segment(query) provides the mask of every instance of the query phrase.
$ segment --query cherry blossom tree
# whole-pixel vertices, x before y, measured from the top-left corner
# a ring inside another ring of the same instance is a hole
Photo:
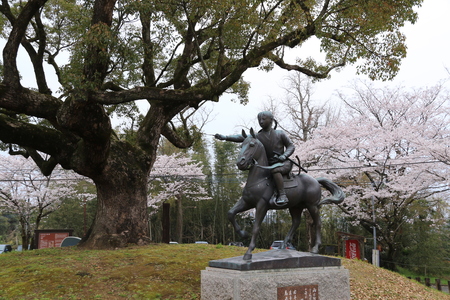
[[[155,162],[149,184],[151,193],[149,197],[148,204],[154,214],[158,210],[163,202],[173,199],[177,204],[177,225],[176,232],[177,242],[182,242],[183,222],[183,199],[189,198],[197,201],[210,199],[207,191],[204,187],[204,181],[206,177],[203,173],[201,163],[194,161],[188,154],[179,153],[170,155],[159,155]]]
[[[65,198],[74,196],[76,192],[75,185],[82,178],[72,172],[68,172],[60,168],[55,169],[51,176],[43,176],[40,170],[33,161],[17,156],[2,156],[0,162],[0,209],[6,212],[15,214],[19,220],[22,240],[23,249],[28,249],[28,245],[33,245],[34,230],[39,228],[40,222],[47,216],[56,210]],[[86,197],[91,197],[94,195],[86,195]]]
[[[448,143],[443,143],[442,135],[449,130],[449,115],[448,98],[443,95],[443,87],[439,85],[429,88],[406,91],[403,87],[391,88],[379,88],[366,84],[355,84],[352,96],[340,95],[347,108],[346,114],[341,116],[340,120],[331,126],[317,129],[312,139],[297,147],[300,151],[298,155],[311,162],[316,163],[316,171],[333,175],[345,188],[347,198],[341,208],[355,223],[359,223],[370,232],[376,227],[377,240],[385,250],[387,261],[392,262],[399,247],[399,237],[402,231],[402,226],[408,222],[413,222],[417,216],[410,212],[411,205],[417,201],[426,199],[431,204],[439,202],[449,190],[450,167],[435,159],[428,150],[432,148],[446,149]]]

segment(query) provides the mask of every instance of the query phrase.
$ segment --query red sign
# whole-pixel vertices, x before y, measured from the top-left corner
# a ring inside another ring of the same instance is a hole
[[[358,240],[346,240],[346,258],[353,259],[360,259],[360,249]]]
[[[38,249],[48,248],[55,247],[60,247],[62,242],[63,241],[65,237],[69,236],[69,232],[40,232],[38,236],[39,236],[38,243]]]

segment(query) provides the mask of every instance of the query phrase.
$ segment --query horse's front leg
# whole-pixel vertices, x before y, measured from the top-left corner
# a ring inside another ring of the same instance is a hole
[[[245,202],[242,197],[241,197],[239,201],[229,210],[227,215],[228,219],[232,224],[234,228],[236,233],[243,238],[245,238],[249,237],[249,235],[245,230],[241,230],[241,228],[238,223],[237,223],[235,218],[236,214],[251,209],[249,208],[253,208]]]
[[[252,252],[256,246],[256,241],[260,228],[262,222],[266,214],[268,209],[266,204],[264,200],[260,200],[256,208],[255,219],[253,227],[251,241],[249,245],[248,249],[243,258],[245,260],[251,260],[252,258]]]

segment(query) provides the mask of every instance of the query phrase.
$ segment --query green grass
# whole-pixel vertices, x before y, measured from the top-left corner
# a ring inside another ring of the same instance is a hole
[[[96,251],[62,248],[45,249],[0,255],[0,299],[200,299],[200,271],[206,267],[209,260],[222,258],[222,254],[229,257],[242,255],[243,248],[231,247],[221,247],[205,245],[165,245],[160,244],[144,247],[131,247],[119,250],[109,251],[100,250]]]
[[[210,260],[239,256],[245,253],[246,248],[217,245],[185,244],[176,245],[155,244],[147,246],[134,246],[116,250],[85,250],[74,248],[57,248],[11,253],[0,255],[0,300],[84,299],[103,299],[108,300],[123,299],[200,299],[201,282],[200,272],[206,268]],[[450,300],[450,296],[433,290],[395,273],[374,267],[364,262],[342,259],[344,266],[350,270],[352,299],[358,300],[363,299],[443,299]],[[405,291],[404,287],[397,292],[399,283],[401,287],[408,286],[407,290],[418,297],[404,298]],[[364,281],[376,275],[378,280]],[[372,298],[376,295],[383,295],[384,298]],[[254,252],[266,251],[258,249]]]

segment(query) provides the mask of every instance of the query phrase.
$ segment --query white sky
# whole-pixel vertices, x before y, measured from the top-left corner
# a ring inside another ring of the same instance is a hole
[[[408,49],[407,56],[403,61],[399,72],[394,81],[388,84],[400,85],[411,87],[419,87],[432,86],[440,80],[450,78],[450,74],[445,70],[450,68],[450,0],[425,0],[422,7],[418,8],[419,18],[415,25],[408,24],[403,31],[407,37],[407,45]],[[275,66],[275,69],[269,73],[253,69],[244,73],[244,79],[251,82],[248,106],[244,106],[230,101],[231,97],[223,96],[218,103],[208,104],[213,110],[214,119],[205,126],[204,132],[211,134],[217,133],[228,134],[241,132],[242,125],[254,122],[256,127],[256,116],[263,106],[263,102],[268,100],[269,96],[275,99],[282,99],[284,95],[282,90],[283,80],[290,73]],[[364,76],[357,77],[355,68],[348,66],[339,72],[332,72],[330,79],[315,84],[315,91],[312,98],[322,102],[328,100],[332,101],[335,91],[349,85],[351,81],[357,78],[368,79]],[[309,47],[308,56],[318,57],[318,48]]]

